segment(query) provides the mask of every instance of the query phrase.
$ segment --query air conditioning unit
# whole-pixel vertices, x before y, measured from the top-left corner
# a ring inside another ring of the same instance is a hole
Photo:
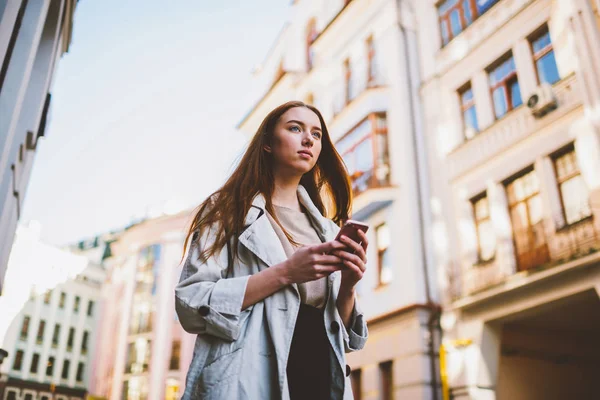
[[[558,102],[551,85],[546,83],[539,85],[534,92],[527,101],[527,105],[531,110],[533,115],[537,118],[541,118],[558,107]]]

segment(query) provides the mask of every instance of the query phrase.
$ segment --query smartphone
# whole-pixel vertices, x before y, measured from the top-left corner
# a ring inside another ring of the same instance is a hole
[[[356,242],[362,245],[362,241],[358,235],[359,230],[365,233],[369,230],[369,225],[363,223],[358,221],[351,220],[347,220],[339,232],[335,239],[339,241],[342,235],[346,236],[350,238]]]

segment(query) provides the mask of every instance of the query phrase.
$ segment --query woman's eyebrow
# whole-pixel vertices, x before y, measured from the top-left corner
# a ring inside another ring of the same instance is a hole
[[[295,123],[303,127],[304,127],[307,125],[302,122],[297,120],[291,120],[287,121],[287,124],[291,123]],[[319,127],[315,126],[311,129],[315,129],[320,131],[323,130]]]

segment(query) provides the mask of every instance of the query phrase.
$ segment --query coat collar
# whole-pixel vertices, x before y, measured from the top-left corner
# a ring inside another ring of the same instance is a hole
[[[260,193],[253,198],[252,206],[246,216],[244,225],[248,228],[239,236],[240,242],[264,262],[270,266],[285,261],[287,257],[277,235],[271,225],[266,215],[266,201],[264,195]],[[331,234],[330,223],[319,211],[312,201],[306,189],[299,184],[297,192],[300,203],[306,208],[317,232],[322,239],[327,240],[332,240]]]

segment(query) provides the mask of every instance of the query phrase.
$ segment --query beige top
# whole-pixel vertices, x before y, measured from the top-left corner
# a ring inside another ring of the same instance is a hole
[[[306,213],[288,208],[274,205],[274,210],[281,224],[294,240],[302,246],[320,244],[321,240],[313,227],[308,215]],[[304,283],[298,284],[298,288],[302,303],[321,309],[325,306],[327,295],[327,278],[322,278],[317,280]],[[268,213],[266,213],[275,231],[281,242],[288,259],[298,248],[291,244],[280,227]]]

